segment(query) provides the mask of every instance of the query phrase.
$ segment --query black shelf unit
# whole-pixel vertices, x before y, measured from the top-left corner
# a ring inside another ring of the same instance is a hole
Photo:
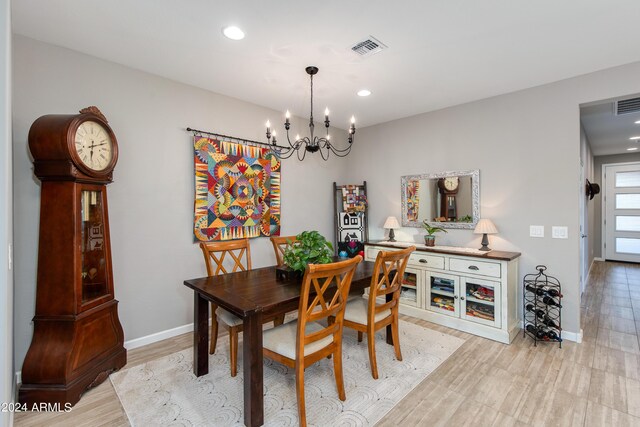
[[[341,249],[346,251],[350,258],[356,256],[359,252],[364,250],[364,243],[368,241],[369,237],[368,230],[368,211],[367,184],[365,180],[362,184],[346,185],[338,185],[333,181],[334,222],[334,247],[335,255],[338,255]],[[354,198],[354,202],[350,208],[344,209],[343,192],[343,188],[348,190]],[[358,217],[353,219],[357,225],[345,225],[341,219],[344,220],[344,213]],[[352,247],[347,243],[353,238],[353,243],[357,242],[356,247]]]
[[[530,336],[534,341],[534,347],[539,342],[547,342],[558,343],[562,348],[562,337],[561,339],[562,328],[561,323],[562,295],[560,282],[554,277],[545,274],[547,267],[543,265],[537,265],[536,269],[538,273],[525,275],[523,281],[523,290],[524,336]]]

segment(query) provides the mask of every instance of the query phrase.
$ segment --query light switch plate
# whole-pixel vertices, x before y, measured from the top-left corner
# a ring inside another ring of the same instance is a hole
[[[543,238],[544,236],[544,226],[538,225],[531,225],[530,228],[530,237]]]
[[[552,226],[552,238],[561,239],[567,239],[568,237],[568,227],[564,226]]]

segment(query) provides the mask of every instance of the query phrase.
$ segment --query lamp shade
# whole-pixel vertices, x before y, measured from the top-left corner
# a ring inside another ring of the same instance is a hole
[[[498,230],[490,219],[480,219],[477,224],[474,231],[474,234],[494,234],[498,233]]]
[[[389,216],[386,220],[383,226],[384,229],[399,229],[400,227],[399,223],[396,217],[392,216]]]

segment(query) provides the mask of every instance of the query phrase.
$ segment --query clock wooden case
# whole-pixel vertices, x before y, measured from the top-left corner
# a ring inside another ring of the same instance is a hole
[[[113,282],[106,185],[112,182],[113,171],[118,157],[117,140],[104,115],[95,107],[88,107],[73,115],[48,115],[38,118],[31,127],[29,134],[29,147],[33,156],[34,173],[41,181],[41,198],[36,303],[33,338],[22,368],[22,384],[19,391],[19,401],[23,403],[76,403],[83,392],[105,380],[111,372],[119,369],[127,363],[123,332],[118,316]]]
[[[460,181],[458,176],[454,176],[452,177],[440,178],[438,181],[438,187],[441,195],[440,212],[440,216],[445,218],[450,221],[457,219],[457,213],[456,194],[458,193]]]

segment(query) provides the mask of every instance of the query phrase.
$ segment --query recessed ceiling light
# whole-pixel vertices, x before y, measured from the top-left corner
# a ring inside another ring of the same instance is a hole
[[[640,136],[634,136],[628,139],[632,140],[640,140]]]
[[[230,26],[223,28],[223,34],[228,38],[234,40],[241,40],[245,37],[245,33],[239,28],[235,26]]]
[[[358,90],[357,95],[361,97],[365,97],[371,95],[371,91],[370,91],[366,89],[363,89],[359,91]]]
[[[638,150],[638,147],[631,147],[626,149],[628,150],[626,151],[634,151]]]
[[[638,121],[635,121],[635,124],[640,124],[640,120],[636,120]]]

